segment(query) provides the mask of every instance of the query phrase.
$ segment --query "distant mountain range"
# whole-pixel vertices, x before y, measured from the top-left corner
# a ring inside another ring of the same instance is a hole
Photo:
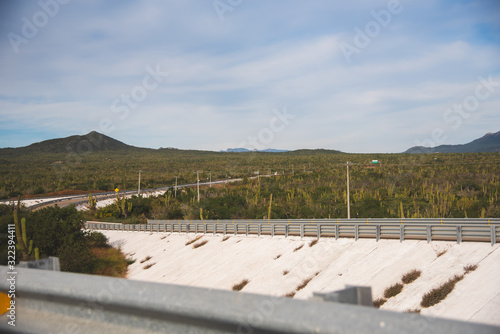
[[[85,154],[90,152],[111,151],[138,151],[143,150],[154,151],[156,150],[145,148],[141,148],[129,145],[100,133],[94,131],[84,135],[77,135],[64,138],[54,139],[44,141],[32,144],[28,146],[16,148],[0,148],[0,154],[13,156],[38,153],[70,153]],[[484,136],[469,143],[461,145],[442,145],[431,148],[420,146],[413,147],[402,153],[458,153],[481,152],[500,152],[500,131],[496,133],[489,133]],[[220,152],[227,153],[262,152],[273,153],[303,153],[314,154],[323,152],[338,153],[341,151],[317,149],[319,150],[300,150],[292,151],[275,149],[255,150],[251,150],[244,148],[230,148],[225,151]],[[160,149],[157,151],[173,150],[177,150],[172,148]]]
[[[402,153],[463,153],[500,152],[500,130],[496,133],[488,133],[482,137],[463,145],[440,145],[435,147],[431,147],[415,146]]]
[[[244,148],[230,148],[225,151],[220,151],[223,152],[231,152],[235,153],[248,152],[261,152],[278,153],[289,152],[289,150],[270,149],[260,150],[251,150]]]

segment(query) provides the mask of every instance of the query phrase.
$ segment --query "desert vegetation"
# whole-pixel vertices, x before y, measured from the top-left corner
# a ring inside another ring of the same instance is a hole
[[[240,282],[234,285],[233,284],[232,290],[235,291],[241,291],[249,282],[249,280],[247,279],[245,279]]]
[[[126,276],[127,268],[133,261],[127,259],[120,249],[112,248],[107,239],[101,232],[88,232],[83,229],[84,224],[83,215],[73,207],[61,208],[57,207],[47,208],[33,212],[28,211],[22,207],[18,210],[13,210],[13,206],[0,205],[0,265],[7,265],[7,225],[17,221],[21,229],[21,235],[17,235],[16,260],[32,260],[44,258],[51,256],[59,257],[61,270],[82,273],[122,277]],[[19,245],[22,241],[23,245]]]
[[[469,265],[464,266],[464,273],[459,275],[457,274],[444,283],[437,287],[424,294],[420,305],[425,308],[431,307],[439,303],[447,297],[454,289],[456,284],[462,280],[463,280],[466,275],[473,271],[477,269],[477,265],[473,265],[469,264]]]
[[[286,297],[293,298],[297,292],[305,288],[310,282],[312,280],[317,276],[318,276],[320,272],[316,272],[311,276],[303,280],[295,289],[295,290],[288,293],[283,296]]]
[[[225,153],[167,150],[141,150],[126,152],[97,152],[80,157],[78,163],[68,164],[64,154],[34,153],[28,156],[3,156],[0,162],[0,197],[6,198],[60,191],[93,192],[137,188],[137,170],[142,169],[141,189],[174,185],[176,176],[179,184],[196,182],[196,170],[204,170],[200,175],[201,181],[229,178],[242,178],[243,182],[201,187],[199,204],[195,188],[171,189],[163,195],[153,198],[138,197],[88,213],[89,218],[131,222],[145,222],[146,218],[157,219],[200,219],[202,214],[204,219],[263,219],[270,215],[273,219],[346,217],[345,162],[351,160],[351,216],[379,218],[418,217],[500,217],[500,202],[498,198],[500,187],[500,156],[496,154],[431,154],[419,155],[397,154],[345,154],[334,151],[308,150],[283,153]],[[371,165],[371,158],[378,158],[382,165]],[[261,177],[250,180],[258,171]]]
[[[402,292],[404,285],[410,284],[420,277],[422,271],[414,269],[403,275],[401,279],[401,283],[396,283],[392,285],[384,290],[383,297],[374,300],[374,307],[379,308],[388,301],[387,300],[398,295],[398,294]]]

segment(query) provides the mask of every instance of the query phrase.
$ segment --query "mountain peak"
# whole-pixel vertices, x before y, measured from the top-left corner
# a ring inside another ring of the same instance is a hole
[[[63,138],[52,139],[32,144],[28,146],[12,149],[3,149],[25,154],[28,153],[68,153],[87,154],[91,152],[104,151],[112,151],[135,148],[134,146],[131,146],[107,136],[96,131],[92,131],[85,135],[76,135]]]
[[[475,140],[466,144],[456,145],[442,145],[434,147],[430,147],[416,146],[411,148],[403,153],[469,153],[492,152],[500,152],[500,130],[499,132],[493,133],[489,132],[482,137]]]

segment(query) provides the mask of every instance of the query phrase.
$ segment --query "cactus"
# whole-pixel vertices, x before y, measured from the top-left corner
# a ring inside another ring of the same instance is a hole
[[[272,201],[272,194],[270,194],[269,206],[268,211],[268,220],[272,219],[271,218]]]
[[[35,260],[39,260],[39,248],[37,248],[39,247],[35,248]]]
[[[27,238],[26,219],[24,218],[21,219],[21,223],[19,223],[19,219],[18,214],[20,204],[20,200],[19,198],[17,207],[15,207],[13,213],[17,239],[16,249],[22,253],[22,261],[28,261],[33,247],[33,242],[31,239],[28,244]],[[29,249],[27,248],[29,243]],[[21,234],[21,238],[19,237]]]
[[[24,218],[21,219],[22,235],[22,241],[23,241],[25,246],[27,246],[28,245],[26,229],[26,219]]]
[[[132,202],[128,202],[128,212],[130,213],[131,212],[133,207],[133,203]]]
[[[90,212],[95,212],[96,208],[97,199],[93,198],[92,194],[89,194],[88,201],[89,199],[89,209],[92,211]]]

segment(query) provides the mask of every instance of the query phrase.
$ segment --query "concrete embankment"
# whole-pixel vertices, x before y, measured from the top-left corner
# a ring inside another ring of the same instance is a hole
[[[383,297],[385,289],[401,281],[403,275],[415,269],[421,271],[420,277],[410,284],[405,284],[402,291],[382,305],[381,310],[402,311],[421,309],[421,314],[491,324],[500,326],[500,245],[492,246],[488,243],[466,243],[411,241],[382,240],[378,242],[368,239],[359,240],[322,238],[316,242],[310,238],[259,237],[198,235],[190,234],[103,231],[112,244],[120,247],[128,257],[137,261],[129,267],[129,279],[231,290],[235,284],[248,280],[242,291],[276,296],[292,295],[296,298],[307,299],[315,292],[328,292],[345,288],[345,284],[371,286],[374,299]],[[455,275],[462,275],[466,265],[477,265],[477,269],[469,273],[459,282],[445,300],[429,308],[422,308],[420,304],[425,293],[443,284]]]

